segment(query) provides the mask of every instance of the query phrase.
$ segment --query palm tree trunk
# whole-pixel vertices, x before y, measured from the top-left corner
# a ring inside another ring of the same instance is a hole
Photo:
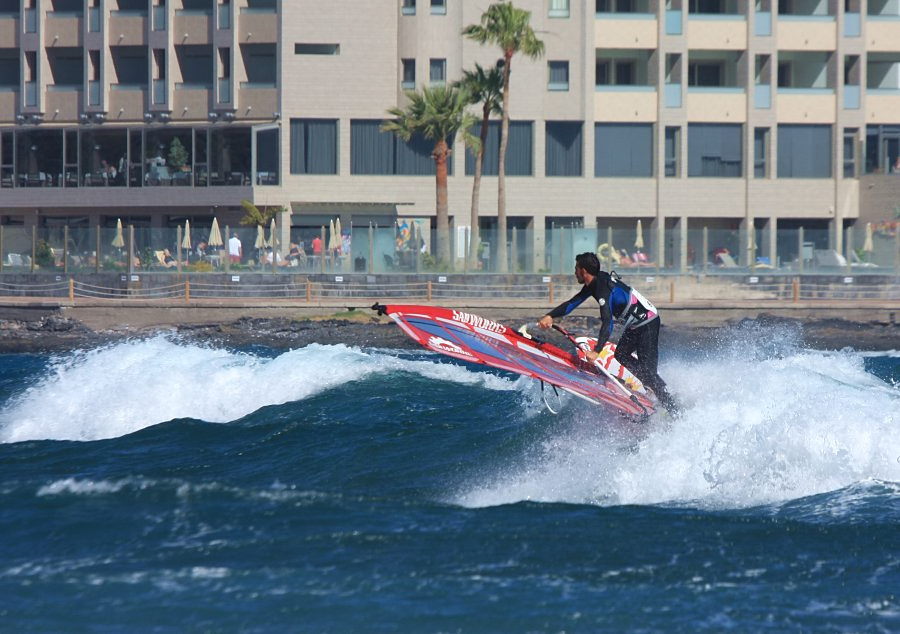
[[[473,184],[470,222],[471,226],[469,256],[470,268],[476,271],[478,264],[478,248],[480,244],[479,217],[479,203],[480,189],[483,167],[483,160],[488,132],[490,109],[489,104],[484,104],[482,124],[480,132],[480,146],[475,158],[475,170]]]
[[[495,250],[497,261],[496,272],[503,273],[508,272],[507,258],[508,259],[506,240],[507,226],[505,180],[505,159],[508,140],[509,118],[509,89],[510,67],[513,50],[506,50],[504,54],[503,85],[503,101],[500,138],[498,176],[498,216],[496,241],[497,245]]]
[[[439,262],[450,263],[449,236],[449,217],[448,184],[447,162],[450,152],[446,142],[442,140],[436,143],[433,156],[436,164],[436,208],[437,230],[437,257]]]

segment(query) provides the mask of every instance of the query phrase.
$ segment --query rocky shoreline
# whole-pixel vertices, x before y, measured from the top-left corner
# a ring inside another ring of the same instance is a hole
[[[125,339],[169,333],[187,341],[238,348],[260,345],[276,349],[298,348],[312,343],[331,344],[343,343],[365,347],[406,349],[418,347],[392,322],[361,310],[347,318],[292,319],[284,317],[262,318],[242,317],[232,321],[167,325],[140,328],[123,326],[95,331],[76,319],[56,314],[44,315],[31,319],[0,319],[0,353],[56,353],[79,349],[90,349]],[[761,315],[755,319],[744,319],[717,326],[662,325],[660,346],[690,347],[724,343],[739,336],[748,341],[789,336],[791,340],[807,349],[836,350],[848,347],[863,351],[900,350],[900,328],[895,324],[875,322],[863,323],[832,319],[809,321]],[[564,323],[570,331],[592,333],[598,326],[595,318],[569,316]],[[497,317],[497,321],[516,328],[523,320]]]

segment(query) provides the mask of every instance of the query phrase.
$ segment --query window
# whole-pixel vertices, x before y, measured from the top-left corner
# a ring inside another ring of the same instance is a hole
[[[533,172],[533,123],[529,121],[510,121],[509,126],[507,150],[505,160],[505,172],[507,176],[531,176]],[[486,176],[496,176],[499,171],[499,165],[500,121],[493,120],[488,123],[488,134],[485,141],[482,168],[482,174]],[[475,157],[471,150],[467,148],[465,168],[466,175],[474,175]],[[473,126],[472,133],[475,137],[480,137],[481,123]]]
[[[213,50],[211,45],[176,45],[175,50],[184,85],[188,85],[200,87],[213,87]]]
[[[442,84],[446,82],[446,59],[440,58],[431,58],[429,65],[429,80],[431,84]]]
[[[295,55],[340,55],[340,45],[336,43],[295,43],[294,48]]]
[[[832,129],[830,125],[780,124],[777,130],[777,178],[832,178]]]
[[[857,176],[856,163],[856,138],[859,131],[855,128],[845,128],[844,132],[843,147],[843,172],[844,178],[854,178]]]
[[[447,10],[446,5],[446,0],[431,0],[431,14],[436,15],[445,15]]]
[[[754,129],[754,178],[762,179],[767,177],[767,161],[769,150],[769,143],[770,129],[766,127],[759,127]]]
[[[688,123],[688,177],[717,177],[740,178],[742,174],[742,125],[722,124]]]
[[[681,145],[681,127],[677,126],[670,126],[665,128],[665,177],[680,177],[680,172],[679,165],[680,161]]]
[[[550,0],[549,13],[549,17],[554,18],[568,18],[570,14],[569,4],[569,0]]]
[[[57,87],[76,88],[82,88],[84,81],[84,60],[82,48],[56,47],[46,49],[50,69],[53,79],[53,85]]]
[[[402,59],[401,62],[402,67],[401,88],[405,90],[414,90],[416,80],[415,73],[415,59]]]
[[[432,155],[434,148],[434,142],[418,134],[413,135],[409,141],[405,142],[393,133],[381,131],[382,120],[351,120],[351,128],[350,149],[351,153],[350,164],[351,174],[388,175],[408,175],[435,176],[435,165]],[[453,174],[452,162],[448,162],[448,173]],[[446,140],[452,148],[454,138]]]
[[[416,11],[416,0],[402,0],[401,9],[401,15],[415,15]]]
[[[636,61],[632,60],[615,60],[605,59],[597,61],[595,66],[596,80],[596,85],[635,85],[637,81]]]
[[[582,123],[569,121],[547,121],[545,127],[545,176],[581,176],[583,171],[582,160],[582,149],[583,145],[582,132]]]
[[[595,177],[652,177],[653,143],[653,124],[607,123],[597,123],[595,127]]]
[[[695,87],[712,87],[723,86],[724,68],[721,62],[704,61],[702,62],[690,62],[688,70],[688,85]]]
[[[337,160],[338,144],[338,121],[334,119],[290,119],[290,169],[292,174],[337,174],[338,168]]]
[[[244,44],[240,48],[247,78],[246,86],[269,87],[275,87],[277,83],[277,74],[278,62],[275,44]]]
[[[548,90],[555,91],[569,91],[569,65],[568,61],[549,61],[548,64],[549,77]]]

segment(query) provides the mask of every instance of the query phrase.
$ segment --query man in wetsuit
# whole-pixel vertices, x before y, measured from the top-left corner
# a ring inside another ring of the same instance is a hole
[[[601,270],[599,261],[595,253],[588,252],[577,255],[575,262],[575,278],[584,286],[577,294],[542,317],[538,323],[541,328],[551,328],[554,319],[568,314],[590,297],[596,299],[600,305],[601,323],[600,330],[594,350],[586,352],[587,359],[594,363],[613,330],[614,320],[618,318],[624,325],[624,331],[617,345],[615,359],[629,370],[656,395],[663,407],[672,414],[679,413],[679,408],[658,372],[658,344],[660,320],[656,307],[640,294],[613,275]],[[637,359],[633,358],[632,353],[637,353]]]

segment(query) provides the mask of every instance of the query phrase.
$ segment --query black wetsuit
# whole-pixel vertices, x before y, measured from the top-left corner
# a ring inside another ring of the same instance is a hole
[[[662,378],[658,375],[658,344],[660,320],[657,310],[651,302],[620,280],[614,281],[606,271],[600,271],[589,284],[584,285],[577,294],[548,313],[554,320],[568,314],[591,296],[599,302],[601,318],[601,325],[595,348],[597,352],[601,351],[612,332],[615,318],[624,323],[624,330],[617,345],[615,359],[655,393],[664,408],[671,413],[676,413],[679,409]],[[636,360],[632,353],[638,354]]]

